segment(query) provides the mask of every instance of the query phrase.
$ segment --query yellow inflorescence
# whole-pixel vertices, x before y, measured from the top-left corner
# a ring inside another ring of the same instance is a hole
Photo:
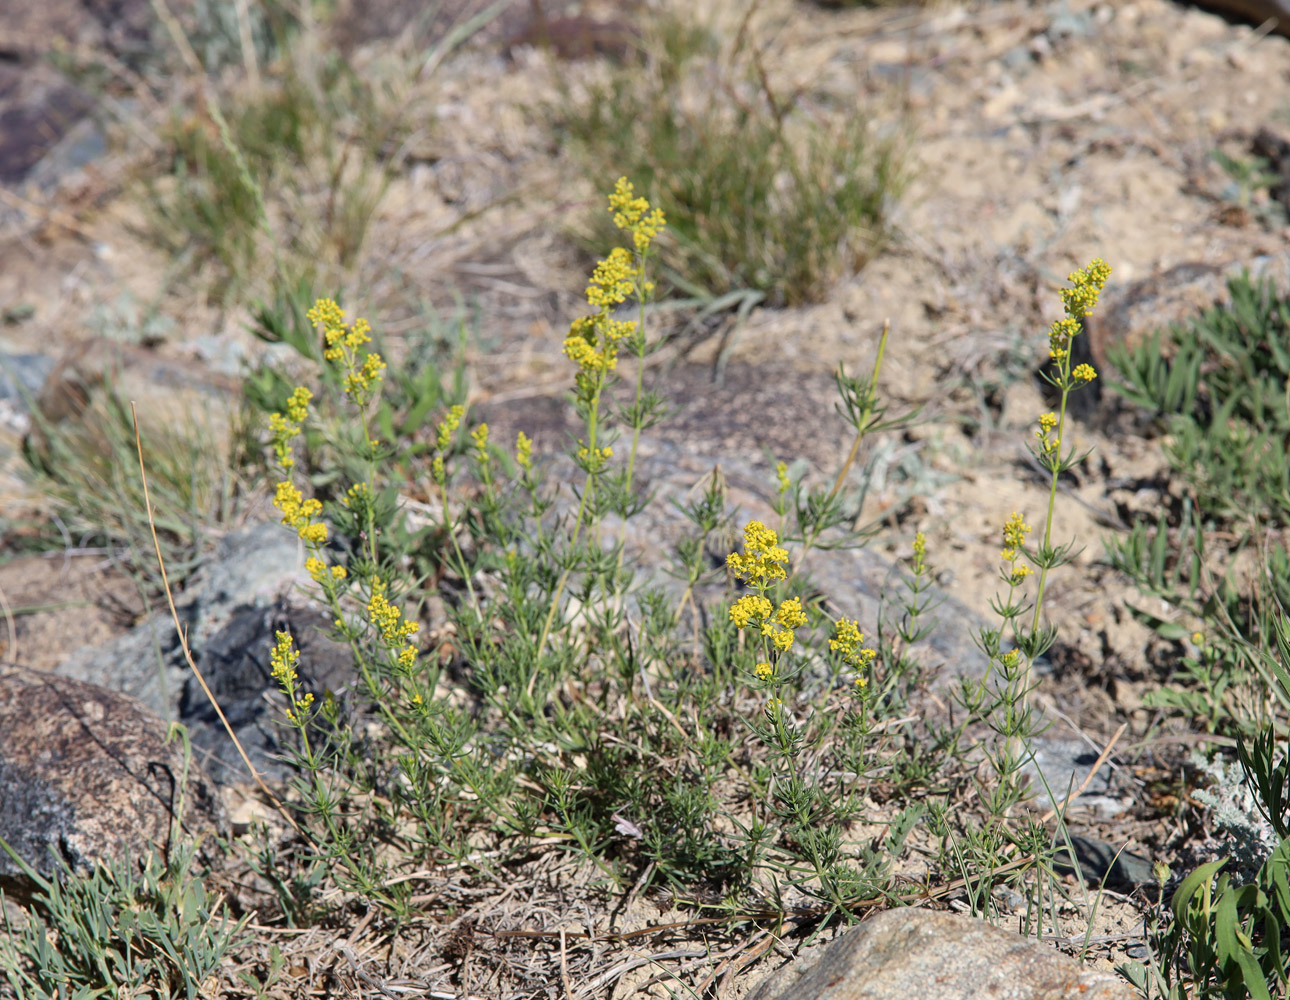
[[[327,525],[315,520],[322,511],[322,504],[316,499],[305,500],[299,490],[290,481],[283,481],[276,487],[274,504],[282,514],[282,523],[295,529],[301,539],[311,546],[319,546],[326,542],[327,536]]]
[[[632,234],[635,253],[624,248],[616,248],[596,266],[586,291],[587,303],[596,310],[594,314],[574,321],[563,343],[563,351],[579,368],[579,385],[584,392],[593,393],[606,375],[616,370],[618,353],[622,343],[637,332],[636,322],[613,319],[612,312],[634,295],[645,296],[654,288],[645,278],[644,260],[653,240],[666,225],[662,211],[651,209],[647,199],[635,196],[633,186],[621,177],[609,199],[610,210],[618,227]]]
[[[306,693],[301,696],[297,696],[299,651],[294,648],[292,636],[288,631],[276,631],[275,636],[275,645],[270,654],[271,675],[290,700],[291,706],[286,712],[287,720],[299,724],[306,720],[308,712],[315,698],[311,693]]]
[[[780,461],[776,466],[777,490],[781,496],[787,494],[792,485],[791,479],[788,472],[788,468],[786,462]]]
[[[841,618],[835,624],[834,638],[830,640],[830,650],[840,654],[844,662],[856,670],[855,686],[858,691],[863,691],[868,685],[868,672],[876,658],[876,651],[863,646],[865,636],[860,630],[857,621]]]
[[[1100,258],[1096,258],[1086,267],[1073,272],[1067,277],[1073,287],[1060,291],[1066,316],[1055,322],[1050,330],[1050,358],[1061,366],[1068,361],[1070,341],[1080,332],[1082,319],[1092,312],[1111,272],[1109,265]],[[1081,365],[1075,370],[1083,374],[1075,376],[1086,383],[1096,376],[1091,366]]]
[[[324,359],[340,366],[344,375],[344,392],[360,406],[369,402],[377,390],[386,366],[380,355],[374,352],[359,353],[365,344],[371,343],[370,324],[363,318],[356,319],[352,325],[346,325],[346,314],[333,299],[319,299],[306,315],[311,322],[324,328]]]
[[[738,629],[756,628],[775,650],[782,654],[791,649],[795,638],[795,630],[806,623],[807,618],[801,607],[800,599],[794,598],[781,602],[777,610],[771,600],[762,595],[743,595],[733,603],[729,613],[730,619]]]
[[[614,248],[606,258],[597,264],[586,292],[586,297],[589,304],[597,308],[611,310],[625,302],[632,295],[641,272],[636,265],[630,252],[622,248]]]
[[[516,452],[515,456],[517,465],[523,470],[528,471],[532,469],[532,441],[521,431],[517,433],[516,446]]]
[[[577,452],[577,456],[580,463],[591,472],[599,471],[612,458],[613,450],[611,446],[604,446],[593,449],[581,444]]]
[[[1041,415],[1038,420],[1039,428],[1035,433],[1036,438],[1040,441],[1040,450],[1043,456],[1053,456],[1060,448],[1060,440],[1053,435],[1058,423],[1058,417],[1052,412]]]
[[[447,449],[451,443],[454,435],[460,425],[465,413],[465,408],[461,405],[453,405],[437,427],[437,447],[441,450]]]
[[[772,616],[774,610],[772,602],[763,596],[759,595],[744,595],[733,603],[730,610],[730,619],[738,629],[744,629],[751,623],[755,621],[759,622]]]
[[[311,391],[302,386],[295,388],[288,400],[285,415],[277,412],[270,414],[269,423],[277,463],[283,470],[289,470],[295,464],[291,449],[291,443],[299,434],[308,414],[308,405],[312,397]]]
[[[1009,583],[1013,586],[1020,585],[1031,573],[1031,566],[1019,561],[1018,550],[1024,546],[1026,536],[1032,529],[1025,521],[1021,514],[1014,512],[1005,524],[1003,529],[1004,547],[1000,557],[1008,565],[1004,572]]]
[[[328,566],[322,559],[316,556],[312,556],[306,559],[305,568],[316,583],[322,584],[328,575],[333,581],[340,581],[346,578],[347,574],[345,567],[338,565]]]
[[[651,208],[647,199],[635,196],[634,186],[623,176],[616,183],[614,191],[609,197],[609,204],[614,223],[620,229],[632,233],[636,253],[643,255],[648,251],[653,240],[665,227],[666,223],[663,211]]]
[[[779,580],[787,579],[788,552],[779,546],[777,533],[759,521],[749,521],[744,530],[745,550],[743,554],[733,553],[728,556],[727,564],[736,577],[753,587],[764,588]]]
[[[489,441],[489,428],[487,423],[481,423],[470,433],[475,447],[476,457],[482,462],[486,462],[489,457],[488,443]]]
[[[416,650],[408,641],[419,629],[419,624],[402,620],[402,613],[387,600],[385,584],[379,579],[373,579],[372,594],[367,607],[369,620],[376,629],[384,646],[392,650],[397,649],[396,660],[401,669],[410,670],[415,660]]]

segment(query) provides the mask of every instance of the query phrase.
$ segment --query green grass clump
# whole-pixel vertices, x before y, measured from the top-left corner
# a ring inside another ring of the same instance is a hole
[[[91,393],[86,410],[53,422],[36,411],[34,432],[25,440],[24,455],[32,485],[46,498],[52,522],[45,534],[49,546],[101,546],[135,581],[146,601],[160,595],[163,589],[138,470],[134,413],[115,386],[110,383]],[[144,458],[153,477],[154,520],[172,584],[179,586],[198,567],[209,543],[211,528],[230,523],[236,514],[240,484],[231,464],[231,444],[227,439],[228,414],[212,404],[210,414],[155,414],[145,409],[139,414],[145,428]]]
[[[1190,322],[1161,331],[1131,349],[1117,344],[1110,359],[1126,378],[1119,390],[1130,400],[1158,415],[1168,434],[1164,452],[1193,495],[1203,516],[1245,532],[1264,524],[1283,525],[1290,521],[1290,412],[1285,388],[1290,380],[1290,300],[1280,294],[1269,280],[1252,280],[1247,274],[1229,281],[1230,304],[1211,308]]]
[[[31,869],[0,839],[0,846],[15,858],[38,888],[22,924],[11,923],[7,910],[0,909],[0,971],[17,1000],[91,1000],[98,997],[154,997],[158,1000],[192,1000],[220,995],[221,966],[247,939],[245,929],[250,917],[234,920],[223,900],[211,898],[197,869],[196,845],[189,839],[178,844],[167,857],[152,851],[137,865],[128,858],[98,866],[90,873],[64,871],[61,876],[46,879]]]
[[[669,228],[659,247],[661,281],[685,294],[711,300],[739,292],[780,306],[819,301],[838,279],[860,270],[887,238],[889,206],[901,194],[906,176],[899,137],[882,133],[862,108],[836,106],[829,98],[774,91],[757,44],[742,34],[730,52],[721,51],[704,31],[683,21],[663,17],[648,35],[641,58],[614,66],[580,92],[568,91],[552,114],[556,129],[589,179],[627,172],[656,203],[668,205]],[[592,243],[603,247],[613,235],[602,224],[592,223]]]
[[[1230,303],[1215,307],[1132,348],[1117,348],[1110,357],[1124,378],[1117,390],[1161,420],[1176,500],[1152,521],[1140,521],[1124,538],[1107,541],[1109,559],[1146,593],[1162,599],[1180,613],[1168,622],[1138,610],[1137,616],[1184,649],[1170,684],[1150,694],[1147,702],[1200,722],[1207,730],[1235,737],[1241,770],[1255,808],[1251,815],[1228,817],[1239,843],[1280,842],[1254,873],[1235,877],[1223,871],[1233,859],[1223,858],[1199,867],[1180,883],[1154,929],[1155,961],[1127,966],[1128,977],[1148,996],[1285,996],[1290,942],[1290,757],[1283,748],[1290,731],[1290,565],[1284,532],[1290,510],[1287,452],[1290,440],[1290,303],[1271,283],[1240,276],[1229,283]]]
[[[267,268],[288,283],[303,277],[331,277],[355,266],[372,219],[399,161],[389,155],[406,132],[408,108],[392,95],[399,82],[372,79],[335,54],[317,55],[302,45],[288,50],[275,77],[235,95],[226,112],[174,117],[162,134],[168,148],[160,171],[145,179],[143,187],[152,222],[149,232],[157,244],[183,261],[190,272],[207,271],[216,298],[261,285],[257,281]]]

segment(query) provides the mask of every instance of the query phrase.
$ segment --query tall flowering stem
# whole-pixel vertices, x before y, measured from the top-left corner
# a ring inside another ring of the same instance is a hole
[[[366,350],[366,345],[371,342],[370,325],[364,318],[356,318],[352,324],[347,323],[346,313],[333,299],[319,298],[307,314],[309,321],[322,328],[324,340],[324,360],[335,367],[341,379],[345,394],[358,410],[366,449],[366,495],[370,497],[374,493],[376,449],[380,443],[371,436],[367,407],[378,397],[386,366],[380,354]],[[373,567],[378,566],[378,548],[372,507],[363,510],[368,553]]]
[[[1090,384],[1098,375],[1090,364],[1071,365],[1071,342],[1081,332],[1084,319],[1092,312],[1111,273],[1111,267],[1101,258],[1096,258],[1086,267],[1072,272],[1068,278],[1072,286],[1061,291],[1065,316],[1054,323],[1049,332],[1051,371],[1042,377],[1060,393],[1059,413],[1041,415],[1037,432],[1038,446],[1031,450],[1039,463],[1050,472],[1050,486],[1044,535],[1036,560],[1040,571],[1031,630],[1037,632],[1049,570],[1069,559],[1071,545],[1055,550],[1052,544],[1055,501],[1060,473],[1077,466],[1088,454],[1075,457],[1073,448],[1064,457],[1062,451],[1069,393]]]
[[[632,236],[632,249],[616,248],[595,267],[586,291],[587,302],[596,311],[573,322],[563,344],[564,353],[578,368],[575,378],[575,400],[586,421],[587,437],[578,443],[575,460],[586,476],[570,540],[571,547],[578,544],[597,483],[613,457],[613,447],[601,444],[601,408],[604,392],[614,376],[624,344],[642,359],[646,351],[643,329],[644,303],[655,287],[646,277],[645,267],[654,240],[666,224],[662,211],[652,207],[645,198],[635,196],[632,184],[621,177],[608,201],[615,225]],[[643,364],[637,372],[637,397],[633,409],[633,436],[626,477],[628,487],[633,476],[642,420]],[[571,568],[566,565],[557,583],[538,644],[539,654],[545,648]],[[640,320],[618,320],[614,312],[633,297],[639,302]]]

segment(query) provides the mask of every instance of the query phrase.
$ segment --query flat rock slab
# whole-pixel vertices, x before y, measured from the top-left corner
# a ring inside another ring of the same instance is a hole
[[[748,1000],[1014,1000],[1131,1000],[1132,991],[1114,974],[1090,969],[1051,948],[978,920],[938,911],[911,908],[883,911],[811,955],[802,956],[756,988]]]
[[[52,852],[76,870],[91,870],[96,861],[144,854],[150,845],[168,845],[176,812],[181,814],[185,833],[219,832],[224,825],[215,788],[195,761],[185,770],[183,744],[178,740],[166,744],[167,725],[135,700],[97,686],[9,664],[0,664],[0,836],[39,873],[48,876],[59,872]],[[0,884],[22,885],[21,870],[7,853],[0,850]]]

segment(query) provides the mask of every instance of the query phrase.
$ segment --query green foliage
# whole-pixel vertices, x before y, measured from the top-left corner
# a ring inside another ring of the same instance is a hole
[[[89,875],[64,869],[62,875],[48,880],[38,875],[0,839],[0,844],[39,887],[24,923],[17,927],[6,918],[0,941],[0,970],[19,1000],[91,1000],[102,997],[153,995],[161,1000],[191,1000],[218,995],[219,970],[226,957],[245,942],[244,930],[249,918],[234,921],[223,902],[211,899],[196,866],[196,846],[190,840],[173,850],[168,860],[152,852],[138,866],[127,860],[97,867]]]
[[[93,396],[86,411],[53,424],[34,413],[35,432],[25,441],[24,454],[32,478],[63,527],[63,545],[74,535],[78,543],[107,546],[150,598],[163,590],[139,476],[133,415],[128,403],[111,384]],[[172,585],[179,586],[199,565],[211,526],[227,523],[234,514],[238,488],[228,461],[219,457],[227,453],[228,442],[221,440],[228,417],[212,404],[212,414],[180,416],[166,425],[145,411],[139,415],[146,425],[143,448],[151,482],[155,524]]]
[[[1191,655],[1182,655],[1171,685],[1151,694],[1147,701],[1203,721],[1208,730],[1236,735],[1240,765],[1260,813],[1281,841],[1250,883],[1239,884],[1223,871],[1227,858],[1203,865],[1188,875],[1174,894],[1170,913],[1154,926],[1155,961],[1128,965],[1124,974],[1149,997],[1266,997],[1285,994],[1290,926],[1290,838],[1290,762],[1281,748],[1290,725],[1290,622],[1290,558],[1277,534],[1290,515],[1290,477],[1286,464],[1290,435],[1290,302],[1269,283],[1242,276],[1229,282],[1231,305],[1214,308],[1130,350],[1113,350],[1112,359],[1127,380],[1120,392],[1162,418],[1168,433],[1164,450],[1185,498],[1175,508],[1134,526],[1125,538],[1107,541],[1108,558],[1143,590],[1172,604],[1195,622]],[[1165,639],[1182,641],[1193,629],[1130,608]],[[1241,557],[1255,556],[1258,573],[1238,572]]]
[[[1123,969],[1125,976],[1149,997],[1154,993],[1168,998],[1249,997],[1253,1000],[1269,1000],[1284,995],[1290,979],[1290,841],[1285,839],[1266,861],[1253,882],[1238,886],[1222,870],[1228,859],[1221,859],[1201,866],[1186,877],[1172,897],[1172,923],[1159,941],[1159,962],[1154,968],[1135,962]]]
[[[1130,349],[1119,344],[1110,351],[1111,360],[1124,376],[1126,384],[1115,387],[1130,400],[1160,416],[1168,433],[1164,451],[1175,471],[1193,494],[1202,518],[1247,531],[1258,524],[1285,525],[1290,519],[1290,400],[1285,389],[1290,382],[1290,300],[1278,293],[1270,280],[1241,276],[1229,281],[1230,305],[1213,307],[1192,321],[1156,335]]]
[[[658,204],[667,206],[668,230],[660,245],[661,277],[667,286],[708,301],[739,292],[779,306],[819,300],[837,279],[860,269],[886,238],[888,203],[900,195],[906,176],[897,139],[881,135],[862,109],[829,107],[829,99],[773,92],[756,43],[742,36],[732,52],[718,52],[714,41],[697,26],[665,15],[649,31],[642,59],[624,61],[583,93],[566,93],[560,107],[551,111],[558,130],[591,181],[625,172]],[[592,225],[590,244],[602,248],[615,236],[598,218]]]
[[[355,262],[393,166],[381,152],[400,141],[403,108],[394,108],[375,80],[356,73],[339,55],[286,57],[278,79],[249,96],[230,103],[226,116],[215,112],[209,117],[175,116],[162,136],[168,144],[166,174],[144,181],[155,240],[166,250],[182,258],[193,271],[214,263],[219,279],[213,290],[218,295],[238,290],[269,261],[288,285],[301,277],[348,268]]]

